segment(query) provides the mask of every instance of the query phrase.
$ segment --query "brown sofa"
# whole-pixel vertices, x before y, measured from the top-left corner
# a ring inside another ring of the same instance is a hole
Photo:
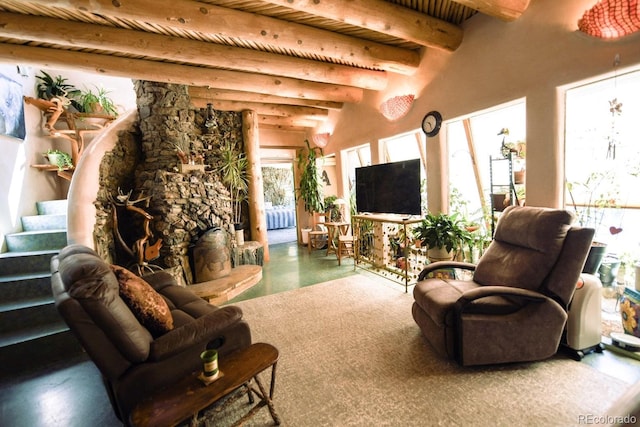
[[[444,261],[430,264],[421,272],[414,290],[413,317],[431,346],[442,356],[457,359],[461,365],[478,365],[539,360],[550,357],[557,352],[567,318],[567,308],[573,294],[592,241],[594,229],[571,227],[574,217],[569,211],[530,207],[514,207],[506,208],[499,220],[493,241],[477,264]],[[473,271],[473,280],[463,280],[444,276],[432,277],[438,269],[457,269]]]
[[[80,245],[70,245],[63,249],[51,262],[52,278],[52,289],[57,309],[100,371],[113,408],[118,418],[126,424],[132,410],[138,402],[152,391],[170,385],[188,374],[201,368],[200,353],[206,348],[216,348],[221,357],[236,350],[247,347],[252,343],[249,326],[242,318],[242,312],[238,307],[230,306],[218,308],[197,297],[187,289],[177,285],[171,275],[161,271],[144,277],[145,281],[165,300],[174,328],[164,333],[152,332],[141,324],[120,295],[120,286],[112,268],[92,250]]]

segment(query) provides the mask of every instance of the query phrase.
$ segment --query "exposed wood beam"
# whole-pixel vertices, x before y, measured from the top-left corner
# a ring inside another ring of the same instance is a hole
[[[291,143],[287,145],[283,145],[277,141],[272,140],[266,141],[261,140],[260,144],[261,148],[280,149],[290,149],[294,150],[306,147],[305,138],[303,135],[306,135],[308,128],[296,127],[290,127],[278,125],[273,125],[261,124],[259,127],[260,130],[266,130],[264,129],[279,131],[288,131],[286,132],[295,131],[301,133],[301,137],[298,143]]]
[[[274,75],[306,80],[378,90],[385,89],[387,82],[386,72],[370,70],[321,62],[252,50],[137,31],[49,18],[10,13],[0,12],[0,36],[23,40],[57,44],[77,48],[97,49],[134,55],[140,55],[142,48],[145,56],[220,68]]]
[[[272,116],[293,118],[309,120],[324,121],[328,120],[328,110],[310,107],[255,103],[231,101],[212,101],[200,98],[191,97],[191,101],[194,106],[198,108],[205,108],[210,102],[215,110],[241,112],[245,110],[250,110],[255,111],[259,114]]]
[[[113,76],[194,86],[205,86],[250,91],[267,94],[342,102],[359,102],[363,95],[363,89],[285,78],[280,78],[242,72],[221,70],[151,61],[103,55],[0,43],[0,59],[10,62],[24,63],[29,65],[89,72]]]
[[[341,109],[344,104],[340,102],[324,101],[308,99],[293,98],[289,98],[281,96],[263,94],[251,92],[234,91],[193,86],[189,88],[189,93],[192,98],[199,98],[211,101],[218,100],[252,102],[277,104],[288,105],[296,105],[313,107],[331,109]]]
[[[424,46],[452,51],[456,50],[462,42],[463,32],[461,28],[455,25],[408,8],[381,0],[350,0],[346,6],[344,0],[261,0],[271,3],[320,16],[407,40]]]
[[[30,0],[30,2],[48,7],[59,7],[86,13],[88,12],[128,20],[138,20],[156,25],[171,26],[180,30],[192,31],[268,44],[283,49],[305,52],[310,55],[321,55],[349,63],[359,64],[366,67],[406,74],[413,74],[419,65],[420,57],[418,52],[368,41],[308,26],[190,0],[130,0],[126,1],[100,0]]]
[[[270,125],[262,123],[260,126],[260,130],[270,130],[286,132],[298,132],[304,134],[306,134],[309,129],[303,126]],[[304,137],[298,145],[283,145],[277,142],[260,142],[260,148],[276,148],[289,149],[296,150],[307,146],[304,143]]]
[[[455,2],[479,11],[484,14],[495,17],[508,22],[513,21],[520,17],[527,9],[531,0],[454,0]]]
[[[301,119],[294,117],[283,117],[267,115],[258,115],[258,122],[262,128],[263,125],[271,125],[291,127],[315,128],[319,123],[317,120]]]

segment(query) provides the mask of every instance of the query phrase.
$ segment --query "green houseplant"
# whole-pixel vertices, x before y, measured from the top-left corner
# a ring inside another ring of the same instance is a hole
[[[42,154],[49,160],[50,164],[57,166],[59,170],[63,170],[67,168],[73,167],[72,157],[67,153],[56,149],[49,149],[48,151]]]
[[[472,237],[469,231],[467,231],[464,221],[460,219],[457,213],[449,215],[444,213],[436,214],[428,213],[424,219],[412,230],[415,238],[422,241],[422,245],[429,248],[427,253],[430,260],[434,261],[437,260],[452,259],[455,253],[465,245],[472,242]]]
[[[605,214],[605,209],[616,207],[619,195],[617,189],[614,184],[614,174],[612,170],[606,171],[595,171],[589,174],[583,182],[566,182],[566,187],[568,195],[576,215],[577,221],[580,226],[594,228],[597,236],[601,229]],[[592,244],[583,269],[584,273],[594,274],[598,271],[607,251],[607,244],[598,240],[596,236]],[[576,193],[581,194],[581,198],[586,200],[580,207],[576,199]]]
[[[113,116],[118,116],[118,111],[112,99],[108,96],[109,92],[105,89],[96,87],[96,91],[89,89],[81,91],[78,97],[81,108],[84,113],[106,114]]]
[[[37,96],[42,99],[49,100],[56,98],[60,99],[65,106],[72,105],[79,110],[82,108],[76,100],[80,93],[80,90],[73,85],[66,82],[68,80],[60,75],[54,77],[44,71],[40,71],[42,75],[35,76],[38,81],[36,89],[37,91]]]
[[[242,202],[247,198],[248,184],[248,177],[247,175],[248,161],[244,153],[239,149],[231,141],[225,141],[220,144],[220,164],[217,170],[221,177],[222,181],[230,191],[233,211],[232,218],[236,230],[241,230],[242,216]]]
[[[317,159],[323,155],[322,149],[317,147],[311,148],[308,140],[305,140],[306,146],[306,150],[301,150],[297,158],[298,167],[301,170],[300,185],[296,192],[303,201],[305,211],[311,213],[324,211],[324,206],[322,192],[322,187],[317,166]]]

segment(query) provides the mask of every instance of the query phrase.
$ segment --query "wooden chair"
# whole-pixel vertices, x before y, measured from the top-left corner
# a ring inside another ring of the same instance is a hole
[[[341,259],[344,257],[354,257],[354,237],[350,231],[350,226],[345,233],[340,233],[338,237],[337,249],[337,253],[338,265],[341,265]]]
[[[312,248],[319,249],[324,248],[324,247],[328,240],[328,232],[327,228],[325,224],[325,213],[313,212],[313,224],[312,229],[309,233],[308,242],[308,252],[311,253]]]

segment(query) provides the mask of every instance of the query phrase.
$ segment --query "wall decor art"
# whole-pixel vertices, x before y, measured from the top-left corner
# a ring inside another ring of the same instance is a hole
[[[23,96],[22,85],[6,76],[0,74],[0,134],[9,136],[23,140],[26,134],[25,125]]]

